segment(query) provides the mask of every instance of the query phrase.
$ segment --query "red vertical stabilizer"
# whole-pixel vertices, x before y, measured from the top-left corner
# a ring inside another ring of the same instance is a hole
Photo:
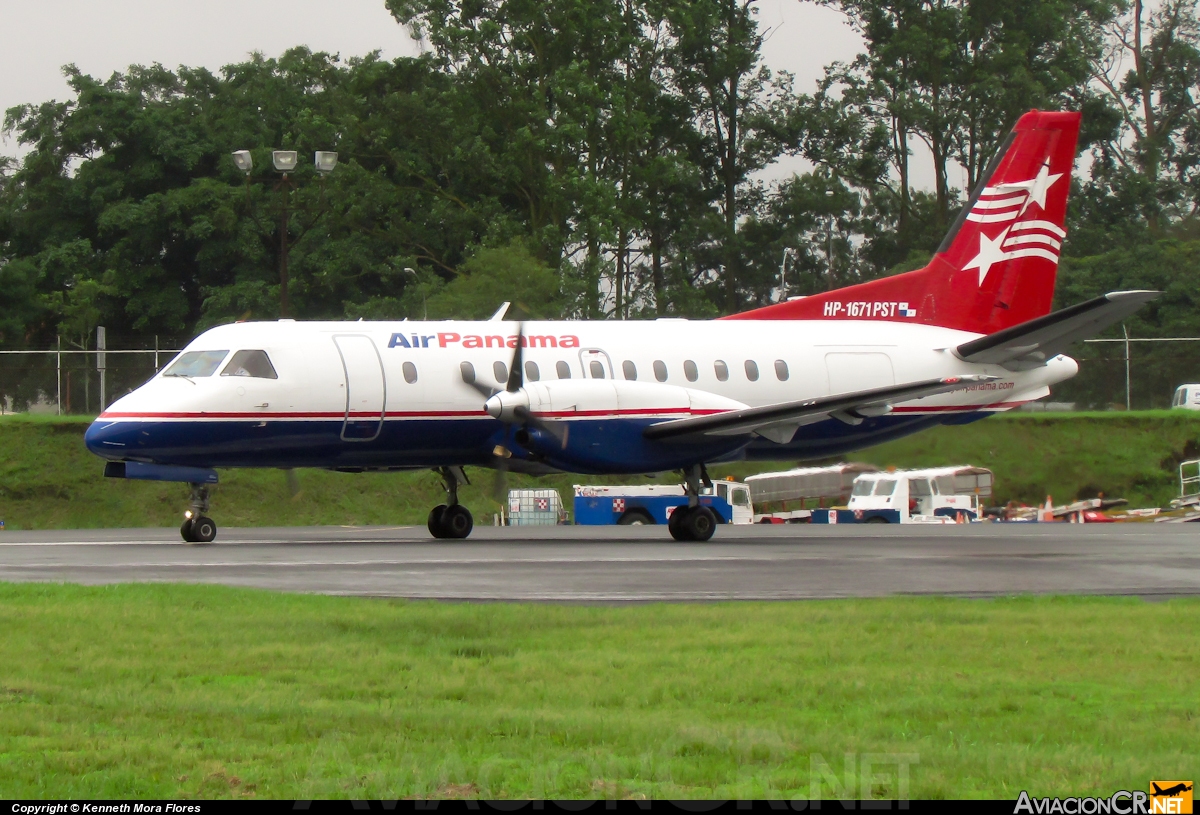
[[[878,320],[922,323],[988,334],[1050,313],[1059,256],[1065,233],[1066,204],[1081,117],[1079,113],[1032,111],[1021,117],[929,264],[922,269],[733,315],[724,319],[761,320]]]

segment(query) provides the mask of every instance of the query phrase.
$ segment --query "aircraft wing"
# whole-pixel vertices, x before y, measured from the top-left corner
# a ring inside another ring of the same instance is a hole
[[[1027,370],[1039,367],[1077,341],[1092,337],[1137,311],[1142,305],[1158,297],[1162,292],[1137,290],[1110,293],[962,344],[954,352],[967,362],[999,364],[1012,371]]]
[[[995,380],[995,376],[969,375],[928,380],[779,404],[728,411],[717,414],[663,422],[649,426],[642,433],[649,440],[669,440],[698,435],[712,436],[758,434],[781,444],[789,441],[798,426],[830,416],[854,425],[859,424],[866,417],[884,415],[891,411],[891,404],[958,389],[968,385]]]

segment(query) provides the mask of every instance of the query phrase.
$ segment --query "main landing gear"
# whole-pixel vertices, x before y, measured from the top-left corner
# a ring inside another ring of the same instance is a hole
[[[180,529],[183,540],[190,543],[208,543],[215,539],[217,527],[214,521],[205,515],[209,510],[209,493],[207,485],[198,483],[192,483],[189,509],[185,513],[185,519]]]
[[[678,541],[704,542],[712,538],[718,522],[717,517],[711,509],[700,504],[699,495],[701,483],[711,487],[711,482],[703,465],[699,464],[690,467],[684,471],[688,504],[677,508],[671,513],[668,523],[668,528],[673,538]]]
[[[473,529],[473,517],[467,508],[458,503],[458,487],[460,483],[469,483],[461,467],[453,467],[441,467],[436,470],[443,478],[447,495],[447,503],[436,506],[428,516],[428,529],[436,539],[466,539]]]

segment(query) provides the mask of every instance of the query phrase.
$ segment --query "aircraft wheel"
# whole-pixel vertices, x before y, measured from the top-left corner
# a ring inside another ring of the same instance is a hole
[[[690,540],[701,542],[711,539],[715,531],[717,523],[717,518],[715,514],[709,507],[699,506],[692,509],[681,523],[681,528],[687,532]]]
[[[191,530],[193,542],[200,542],[207,543],[213,541],[217,533],[217,526],[213,520],[204,516],[200,516],[191,520]]]
[[[192,521],[190,518],[184,520],[180,528],[180,532],[182,539],[186,542],[192,543],[197,542],[193,537],[192,526]]]
[[[690,509],[687,505],[677,506],[671,514],[668,521],[668,529],[673,538],[678,541],[686,541],[690,539],[682,528],[682,523]]]
[[[683,543],[686,541],[697,539],[691,537],[691,528],[688,521],[693,514],[701,508],[699,507],[679,507],[671,515],[671,520],[667,522],[667,528],[671,533],[671,537]]]
[[[448,506],[443,504],[434,507],[429,514],[427,522],[427,526],[431,534],[436,538],[443,538],[448,536],[443,531],[442,524],[442,520]]]
[[[473,518],[468,509],[460,504],[447,507],[441,519],[441,526],[444,532],[444,537],[458,539],[464,539],[469,536],[473,528]]]

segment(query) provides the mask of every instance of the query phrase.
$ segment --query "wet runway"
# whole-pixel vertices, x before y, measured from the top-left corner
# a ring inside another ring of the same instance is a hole
[[[0,532],[0,581],[60,581],[93,584],[139,581],[213,583],[288,591],[416,598],[606,602],[817,598],[911,594],[983,596],[1017,593],[1076,593],[1139,595],[1149,597],[1200,595],[1200,524],[1065,525],[979,525],[963,527],[795,526],[721,527],[712,541],[701,544],[672,542],[665,529],[620,527],[477,528],[469,541],[434,542],[423,527],[222,529],[215,544],[187,545],[173,529]]]

